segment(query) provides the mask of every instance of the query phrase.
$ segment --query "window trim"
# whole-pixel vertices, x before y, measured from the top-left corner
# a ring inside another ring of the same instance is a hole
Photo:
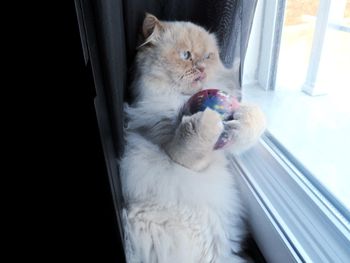
[[[275,149],[275,151],[280,153],[278,157],[285,159],[285,162],[290,164],[290,169],[297,169],[296,173],[300,174],[300,177],[304,182],[310,189],[324,204],[332,213],[338,217],[338,218],[347,228],[350,232],[350,226],[348,222],[350,222],[350,214],[348,210],[345,205],[340,202],[310,171],[296,158],[271,134],[267,131],[265,135],[267,139],[266,143],[268,143],[272,149]]]
[[[314,32],[312,44],[310,57],[309,59],[307,72],[303,87],[302,86],[302,91],[311,96],[327,94],[327,90],[318,85],[317,80],[318,72],[321,61],[322,53],[329,21],[329,17],[331,8],[332,1],[328,0],[319,0],[319,5],[316,18],[316,22]]]
[[[250,150],[238,156],[231,156],[233,170],[239,174],[239,184],[242,191],[243,200],[247,209],[248,222],[250,223],[252,232],[260,248],[268,262],[276,263],[285,262],[349,262],[350,256],[350,221],[342,215],[299,169],[293,165],[271,139],[271,135],[267,134],[263,136],[257,145]]]
[[[278,1],[263,1],[261,11],[255,14],[255,19],[261,20],[261,25],[255,25],[255,27],[260,26],[261,33],[259,37],[260,41],[257,61],[256,65],[256,75],[253,80],[248,81],[265,90],[274,90],[276,86],[277,69],[284,21],[286,4],[287,0],[280,0]],[[335,3],[329,0],[319,0],[319,5],[318,9],[310,56],[308,63],[308,67],[304,81],[301,90],[311,96],[315,96],[327,94],[327,89],[324,88],[322,84],[317,81],[318,72],[325,38],[327,29],[331,28],[335,30],[346,32],[350,32],[350,27],[345,25],[340,24],[330,19],[330,14]]]

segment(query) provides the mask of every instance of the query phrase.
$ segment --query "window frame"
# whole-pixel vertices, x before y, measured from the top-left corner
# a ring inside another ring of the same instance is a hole
[[[256,146],[241,155],[230,157],[233,171],[239,174],[238,178],[241,191],[252,233],[257,243],[268,262],[350,262],[350,213],[321,183],[268,132],[266,132]],[[253,75],[245,78],[246,87],[255,86],[265,90],[275,90],[276,77],[280,44],[284,19],[284,12],[287,0],[258,2],[257,11],[253,26],[252,33],[257,28],[257,34],[252,49],[258,48],[258,52],[251,58],[252,62],[244,65],[257,65]],[[309,67],[308,80],[316,79],[317,69]],[[303,90],[310,95],[318,95],[318,91],[314,81],[312,89]],[[320,0],[320,7],[326,6],[329,13],[330,0]],[[324,27],[325,23],[318,19],[318,29],[325,33]],[[319,13],[328,19],[328,14],[323,10],[319,9]],[[313,42],[321,40],[322,36],[315,36]],[[322,50],[314,50],[314,57]]]
[[[268,262],[349,262],[350,256],[350,222],[324,194],[293,164],[278,146],[271,135],[266,133],[254,148],[238,156],[231,156],[233,171],[239,174],[239,185],[242,191],[243,200],[246,206],[248,220],[254,237]]]
[[[259,2],[262,6],[260,15],[257,11],[256,16],[261,16],[260,19],[253,19],[256,20],[260,20],[260,28],[261,32],[259,38],[259,56],[257,59],[256,75],[254,80],[248,80],[263,89],[268,90],[274,90],[276,86],[276,82],[278,62],[284,20],[285,16],[284,16],[287,0],[279,0],[277,1],[267,1]],[[306,77],[303,86],[301,90],[307,94],[313,96],[315,96],[327,94],[327,91],[317,81],[317,76],[327,29],[328,28],[345,32],[350,32],[350,27],[331,20],[330,15],[333,9],[334,1],[328,0],[319,0],[319,4],[311,50]],[[260,10],[258,6],[256,10]]]

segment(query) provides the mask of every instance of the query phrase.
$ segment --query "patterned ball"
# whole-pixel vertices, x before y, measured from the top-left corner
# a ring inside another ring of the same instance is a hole
[[[204,111],[207,107],[218,112],[221,116],[223,121],[228,121],[233,119],[233,114],[235,110],[239,108],[239,103],[236,98],[224,92],[217,89],[208,89],[197,92],[189,99],[184,106],[183,113],[186,115],[191,115],[196,113],[200,111]],[[230,141],[230,137],[227,131],[224,129],[223,133],[220,136],[213,149],[220,149],[227,145]]]

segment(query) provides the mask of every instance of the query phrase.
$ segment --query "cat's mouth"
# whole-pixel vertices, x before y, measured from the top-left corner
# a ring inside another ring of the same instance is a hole
[[[204,72],[200,72],[198,76],[194,79],[192,83],[195,84],[196,84],[200,81],[201,81],[206,78],[206,73]]]

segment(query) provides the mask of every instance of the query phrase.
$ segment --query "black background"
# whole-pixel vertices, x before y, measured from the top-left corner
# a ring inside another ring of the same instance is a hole
[[[110,191],[98,129],[93,101],[95,94],[92,76],[90,67],[84,64],[75,11],[73,2],[63,7],[66,12],[63,16],[62,29],[62,36],[63,44],[58,54],[63,54],[60,59],[64,59],[61,64],[62,68],[62,76],[59,72],[57,77],[64,81],[58,88],[63,100],[57,104],[63,108],[59,128],[64,134],[62,138],[64,147],[62,151],[63,156],[67,154],[65,159],[67,166],[61,173],[65,173],[63,184],[73,182],[72,187],[68,187],[70,193],[65,200],[68,204],[68,209],[62,209],[66,220],[63,226],[68,225],[68,230],[63,239],[70,239],[70,247],[67,247],[67,254],[69,258],[73,254],[78,261],[87,260],[91,262],[123,262],[121,244],[118,238],[118,232],[112,200],[112,196]],[[69,209],[72,213],[72,218]]]
[[[98,129],[94,106],[95,92],[90,68],[85,66],[84,62],[75,10],[74,1],[43,1],[34,3],[17,3],[1,10],[9,15],[5,18],[3,40],[7,47],[2,49],[4,62],[6,55],[6,69],[2,83],[2,106],[6,105],[4,110],[3,129],[9,133],[3,137],[9,146],[5,155],[7,168],[3,176],[13,184],[5,200],[10,211],[5,213],[9,223],[7,229],[9,234],[6,238],[6,245],[10,245],[8,251],[13,262],[20,258],[35,262],[124,262],[108,179]]]

